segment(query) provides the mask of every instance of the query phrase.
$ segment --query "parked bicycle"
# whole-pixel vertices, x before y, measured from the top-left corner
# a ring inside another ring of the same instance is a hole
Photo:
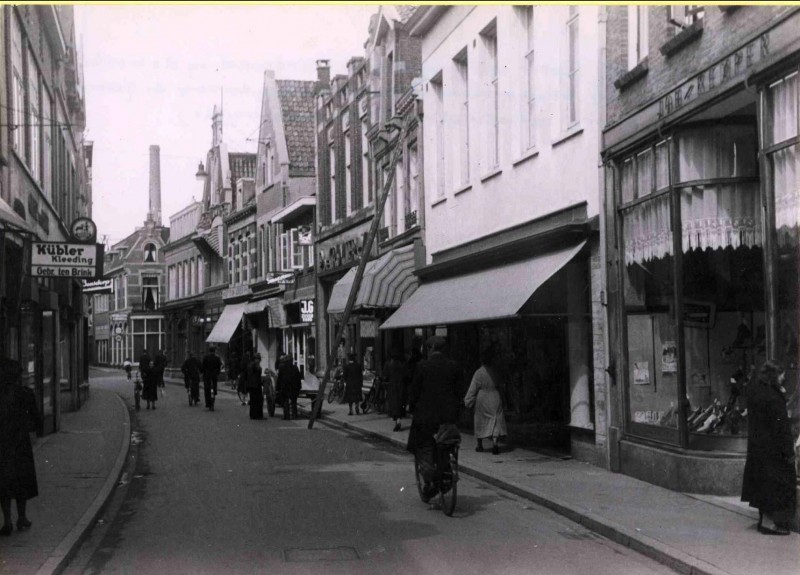
[[[376,376],[373,380],[372,386],[361,405],[361,408],[364,414],[368,413],[371,409],[379,413],[384,413],[386,410],[386,387],[382,378]]]
[[[343,399],[345,390],[345,384],[343,376],[343,370],[338,366],[330,383],[330,388],[328,392],[327,399],[328,403],[332,403],[335,401],[340,404]]]
[[[461,439],[458,430],[455,425],[443,425],[437,434],[434,455],[435,471],[433,484],[437,489],[442,511],[448,516],[452,516],[455,509],[457,497],[457,484],[459,479],[458,456]],[[422,501],[427,503],[424,493],[424,480],[422,474],[422,469],[418,458],[415,458],[414,468],[418,492]]]

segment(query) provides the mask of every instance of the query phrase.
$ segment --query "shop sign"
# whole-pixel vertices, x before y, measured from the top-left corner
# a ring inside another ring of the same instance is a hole
[[[345,265],[359,261],[363,253],[363,247],[366,241],[367,231],[355,237],[341,240],[319,250],[317,264],[321,271],[325,271],[338,268]]]
[[[129,319],[127,313],[112,313],[110,317],[110,321],[116,323],[121,322],[125,322]]]
[[[97,231],[97,227],[94,221],[85,217],[80,217],[72,221],[70,226],[70,230],[73,240],[77,242],[90,244],[96,242]]]
[[[82,291],[84,294],[93,293],[114,293],[113,286],[113,280],[102,280],[88,281],[84,280],[82,283]]]
[[[300,309],[301,321],[304,323],[310,323],[314,321],[314,300],[301,300],[300,305]]]
[[[641,411],[634,411],[633,421],[637,423],[654,424],[658,424],[663,416],[663,412],[655,410],[645,410]]]
[[[46,242],[33,242],[31,253],[31,275],[35,277],[49,277],[86,278],[103,278],[103,271],[102,267],[104,246],[100,244],[85,244]]]
[[[658,115],[659,119],[664,118],[677,111],[691,101],[707,93],[712,92],[734,79],[739,78],[757,62],[766,58],[770,53],[770,32],[765,33],[727,57],[711,66],[689,80],[659,100]]]
[[[303,226],[298,228],[298,244],[302,246],[309,246],[314,244],[313,236],[311,226]]]
[[[278,275],[272,274],[273,277],[269,277],[265,282],[269,285],[294,285],[295,276],[293,272]]]
[[[94,330],[94,335],[96,340],[105,340],[109,339],[109,326],[106,324],[96,324]]]

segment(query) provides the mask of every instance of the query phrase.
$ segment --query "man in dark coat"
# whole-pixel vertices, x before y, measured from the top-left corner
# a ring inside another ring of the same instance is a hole
[[[294,363],[290,355],[284,355],[280,361],[276,383],[276,392],[282,401],[283,411],[283,418],[287,420],[290,419],[290,409],[292,417],[296,419],[298,415],[297,408],[297,401],[302,385],[302,378],[299,369]]]
[[[193,352],[189,350],[188,356],[182,365],[181,370],[184,376],[185,386],[189,391],[190,397],[191,398],[190,405],[193,405],[199,403],[199,386],[201,365],[199,360],[195,357]]]
[[[249,396],[249,407],[250,405],[249,415],[250,419],[264,419],[263,409],[264,399],[261,377],[261,355],[256,353],[253,358],[240,375],[243,379]]]
[[[157,387],[161,388],[165,388],[164,377],[165,369],[168,363],[164,350],[159,350],[156,355],[153,361],[153,375],[154,375]]]
[[[146,409],[155,409],[155,404],[158,398],[157,379],[154,373],[153,360],[145,349],[139,359],[139,369],[143,386],[142,393],[142,397],[146,402]]]
[[[359,405],[363,398],[362,387],[363,389],[363,368],[361,364],[357,362],[356,353],[351,353],[343,368],[343,377],[345,385],[344,401],[348,403],[349,407],[349,415],[353,415],[353,407],[355,403],[355,411],[356,415],[360,414]]]
[[[20,385],[21,366],[17,361],[0,357],[0,506],[3,516],[3,525],[0,529],[0,535],[7,536],[12,533],[13,526],[11,518],[11,499],[16,500],[18,518],[17,529],[23,531],[31,527],[31,523],[26,514],[26,501],[38,495],[38,487],[33,452],[29,432],[39,428],[42,423],[33,390]]]
[[[459,384],[461,377],[461,371],[457,363],[445,357],[443,350],[445,346],[445,339],[439,336],[432,336],[427,343],[429,350],[428,359],[419,362],[416,368],[409,392],[409,406],[414,413],[408,439],[407,450],[414,454],[421,466],[424,482],[423,495],[425,499],[430,499],[437,492],[432,483],[435,477],[435,436],[441,424],[456,424],[460,406]]]
[[[207,353],[203,358],[202,365],[202,373],[203,377],[205,405],[207,409],[214,411],[214,404],[217,393],[218,377],[222,367],[222,361],[216,354],[216,350],[215,346],[210,346]]]
[[[747,406],[749,421],[747,455],[744,472],[741,500],[758,509],[759,513],[758,532],[769,535],[787,535],[796,507],[796,480],[794,447],[787,407],[786,392],[783,387],[784,371],[772,361],[767,361],[760,369],[757,379],[746,386]],[[765,515],[772,521],[772,525],[761,525]]]

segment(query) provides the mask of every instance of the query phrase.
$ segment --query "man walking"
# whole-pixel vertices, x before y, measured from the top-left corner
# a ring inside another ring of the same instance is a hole
[[[217,393],[217,389],[218,377],[222,367],[221,359],[216,354],[216,349],[213,345],[209,347],[207,354],[204,357],[202,363],[202,369],[204,389],[204,396],[206,408],[214,412],[214,404]]]
[[[414,454],[421,467],[424,481],[423,497],[426,502],[437,493],[437,489],[433,484],[436,472],[434,457],[436,446],[434,437],[441,424],[453,424],[457,422],[460,405],[459,385],[461,377],[461,371],[457,363],[445,357],[443,352],[446,342],[442,336],[433,336],[426,341],[429,352],[428,360],[420,361],[416,368],[409,392],[409,405],[413,412],[413,418],[408,439],[407,450]]]
[[[282,400],[283,412],[283,419],[287,420],[290,419],[290,412],[292,418],[296,419],[298,415],[297,401],[302,385],[300,371],[294,363],[291,356],[287,354],[282,357],[279,367],[276,384],[276,392]]]
[[[163,394],[165,386],[164,377],[165,369],[168,363],[164,350],[159,350],[156,355],[153,361],[153,374],[155,378],[157,387],[161,388]]]
[[[188,391],[190,399],[190,405],[196,405],[199,401],[199,386],[201,365],[199,360],[195,357],[193,352],[189,350],[188,356],[182,365],[181,370],[184,376],[185,386]]]

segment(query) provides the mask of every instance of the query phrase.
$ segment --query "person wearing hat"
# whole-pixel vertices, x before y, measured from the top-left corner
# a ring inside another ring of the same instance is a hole
[[[23,370],[18,361],[0,357],[0,505],[3,517],[3,525],[0,529],[0,535],[5,536],[11,535],[13,528],[11,517],[11,501],[15,499],[17,510],[17,530],[22,531],[31,528],[31,523],[26,514],[26,505],[28,500],[38,495],[38,487],[32,446],[29,433],[39,428],[42,423],[33,390],[21,385],[20,377]]]
[[[287,354],[281,357],[276,382],[276,393],[279,401],[282,405],[283,409],[283,419],[297,418],[298,414],[297,401],[302,385],[302,377],[298,368],[294,363],[291,356]]]
[[[211,411],[214,411],[214,404],[217,393],[217,389],[218,377],[222,367],[222,361],[216,354],[216,350],[215,346],[210,346],[207,354],[203,357],[202,364],[202,372],[203,376],[205,407]]]
[[[355,403],[355,414],[360,415],[359,404],[363,399],[362,389],[363,387],[363,367],[357,360],[355,353],[350,353],[348,361],[343,368],[343,376],[345,383],[344,401],[348,403],[349,407],[349,415],[353,415],[353,407]]]
[[[423,498],[427,501],[436,494],[437,488],[432,484],[436,473],[434,457],[436,447],[434,437],[442,424],[457,424],[461,400],[459,390],[462,374],[458,364],[444,355],[445,339],[440,336],[431,336],[426,343],[429,351],[428,358],[417,365],[409,391],[409,406],[414,413],[407,443],[407,450],[414,454],[421,467],[424,481]]]

